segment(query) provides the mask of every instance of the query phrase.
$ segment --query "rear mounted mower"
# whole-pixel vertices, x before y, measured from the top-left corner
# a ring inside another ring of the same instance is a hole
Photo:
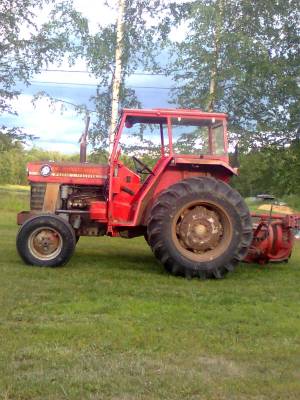
[[[251,215],[253,220],[253,238],[247,254],[243,261],[253,263],[265,264],[271,262],[287,262],[292,253],[294,241],[294,232],[300,228],[300,215],[263,214],[252,213]]]
[[[241,261],[264,263],[271,261],[285,261],[292,254],[293,230],[300,219],[277,216],[259,216],[259,221],[252,228],[252,220],[248,208],[240,194],[229,185],[230,178],[238,172],[230,166],[227,149],[227,114],[202,112],[198,110],[166,109],[140,110],[124,109],[121,114],[108,164],[104,165],[85,163],[85,152],[87,128],[81,140],[81,163],[32,162],[28,164],[28,179],[31,186],[30,211],[24,211],[18,214],[18,222],[21,226],[17,238],[17,250],[27,264],[52,267],[65,264],[70,258],[80,236],[104,236],[130,238],[143,235],[156,257],[171,274],[189,277],[221,278]],[[144,157],[149,149],[156,162],[152,166],[145,164]]]

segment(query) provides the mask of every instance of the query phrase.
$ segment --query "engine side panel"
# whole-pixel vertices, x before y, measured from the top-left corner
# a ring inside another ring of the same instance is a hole
[[[104,185],[108,176],[108,165],[73,163],[43,162],[32,162],[27,165],[28,173],[28,179],[30,182],[45,183],[78,184],[85,185]],[[49,172],[46,176],[42,174],[43,167],[49,167]]]

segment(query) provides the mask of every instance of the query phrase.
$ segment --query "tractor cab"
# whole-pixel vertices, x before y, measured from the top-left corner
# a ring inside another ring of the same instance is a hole
[[[197,175],[213,175],[227,181],[236,171],[229,166],[227,150],[227,115],[218,113],[206,113],[196,110],[173,110],[168,109],[146,110],[140,110],[124,109],[121,115],[110,160],[109,197],[109,216],[116,225],[136,225],[145,222],[147,216],[144,209],[146,204],[145,200],[151,192],[155,198],[161,190],[178,180]]]
[[[205,159],[210,159],[213,157],[228,162],[227,149],[227,130],[226,128],[227,118],[225,114],[211,114],[205,113],[195,110],[171,110],[167,109],[151,110],[135,110],[125,109],[122,114],[115,139],[112,155],[113,160],[118,159],[126,163],[130,166],[140,175],[146,174],[147,175],[151,174],[155,165],[160,159],[172,156],[176,157],[180,156]]]

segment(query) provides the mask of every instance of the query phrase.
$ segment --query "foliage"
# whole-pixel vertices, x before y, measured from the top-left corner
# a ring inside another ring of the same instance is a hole
[[[23,185],[27,184],[26,164],[31,161],[51,160],[54,161],[79,161],[79,155],[65,155],[59,152],[47,151],[37,148],[33,148],[30,150],[25,150],[20,144],[18,140],[15,144],[3,151],[0,150],[0,184],[12,184]],[[1,139],[6,139],[5,134],[0,140],[0,146],[1,144]]]
[[[299,213],[300,209],[300,195],[291,194],[289,195],[285,195],[280,199],[284,202],[294,210],[298,211]]]
[[[17,149],[22,150],[22,145],[18,139],[18,134],[16,138],[15,139],[11,133],[4,133],[0,132],[0,154],[5,151],[7,151],[13,149]]]
[[[48,22],[42,26],[38,21],[37,15],[44,9],[49,10],[50,18],[58,15],[62,18],[60,22],[64,21],[63,17],[68,9],[73,20],[77,23],[76,28],[73,32],[73,39],[78,42],[76,34],[84,32],[84,20],[71,7],[71,1],[50,2],[49,0],[2,0],[0,6],[0,52],[1,56],[0,65],[0,115],[4,113],[16,113],[10,102],[19,95],[20,91],[16,89],[16,85],[24,84],[29,86],[30,82],[30,78],[50,62],[61,62],[64,58],[67,51],[69,52],[69,62],[73,63],[75,58],[79,53],[79,45],[69,45],[70,39],[66,42],[66,36],[72,37],[70,29],[63,32],[58,31],[57,26],[53,27],[57,30],[54,36],[44,28],[49,24]],[[2,126],[0,130],[2,137],[5,135],[14,142],[19,139],[22,142],[33,139],[32,135],[27,135],[21,128],[17,127],[9,128]]]
[[[108,144],[108,133],[111,115],[111,109],[112,81],[115,67],[116,23],[112,23],[104,26],[99,26],[99,31],[95,34],[90,33],[88,27],[88,21],[75,11],[70,0],[56,7],[53,12],[49,21],[43,25],[43,32],[41,36],[41,41],[52,37],[56,43],[60,41],[61,51],[69,55],[71,62],[78,57],[84,58],[87,64],[88,70],[99,80],[96,92],[92,99],[97,120],[90,129],[90,138],[95,149],[104,149]],[[154,70],[159,68],[156,59],[159,52],[159,44],[165,41],[169,28],[161,24],[154,18],[166,8],[163,0],[127,0],[124,27],[120,107],[132,108],[141,106],[133,90],[125,87],[126,78],[135,71],[141,68]],[[88,112],[83,106],[80,111]],[[110,2],[106,5],[113,7]]]
[[[267,193],[279,196],[295,194],[300,195],[300,144],[298,140],[288,148],[279,148],[275,146],[258,150],[253,150],[249,153],[240,155],[240,166],[239,177],[233,180],[233,184],[242,195],[247,197],[263,193]]]
[[[31,141],[35,139],[36,139],[36,137],[32,135],[30,135],[26,133],[20,128],[16,127],[10,128],[3,126],[1,127],[0,128],[0,154],[2,153],[1,152],[13,149],[18,149],[21,151],[23,148],[23,144],[24,144],[30,140]]]
[[[26,171],[25,164],[22,152],[17,149],[13,149],[10,151],[2,152],[0,159],[0,183],[4,183],[21,184],[25,183],[26,179]]]
[[[1,96],[0,107],[0,112],[12,112],[9,101],[19,94],[14,88],[17,81],[28,83],[30,77],[35,68],[35,45],[32,37],[28,38],[23,38],[20,30],[22,26],[30,29],[36,29],[34,22],[34,16],[33,7],[42,7],[43,1],[37,0],[26,0],[28,1],[13,0],[15,1],[3,0],[0,6],[0,20],[1,18],[0,35],[1,40],[0,47],[1,60],[0,63],[0,73],[1,87],[0,92]]]
[[[169,68],[177,85],[173,93],[174,100],[182,107],[192,107],[227,112],[230,117],[230,130],[232,140],[239,140],[245,149],[263,146],[273,143],[282,144],[291,143],[299,133],[298,113],[300,93],[298,77],[299,73],[299,19],[300,13],[299,2],[292,0],[254,2],[250,0],[195,0],[174,8],[173,17],[177,24],[187,24],[188,32],[184,41],[177,43],[173,49],[175,51]]]
[[[107,151],[106,150],[98,149],[94,149],[88,157],[88,161],[92,163],[107,164],[108,162],[108,158],[109,156]]]

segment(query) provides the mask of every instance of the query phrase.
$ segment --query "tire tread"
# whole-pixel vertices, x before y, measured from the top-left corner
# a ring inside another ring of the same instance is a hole
[[[252,225],[249,210],[240,194],[225,182],[209,177],[193,177],[177,183],[167,189],[159,195],[152,208],[147,228],[148,236],[148,240],[154,254],[165,267],[167,271],[174,275],[179,275],[184,276],[188,279],[195,277],[203,279],[212,278],[221,279],[229,272],[233,271],[238,262],[245,256],[252,239]],[[177,200],[187,196],[200,196],[206,193],[213,193],[220,198],[225,200],[230,203],[238,215],[242,228],[241,240],[230,257],[229,261],[214,268],[210,268],[208,261],[206,268],[197,268],[197,264],[193,267],[187,265],[183,262],[179,264],[166,244],[163,231],[166,218],[170,220],[175,213]]]

